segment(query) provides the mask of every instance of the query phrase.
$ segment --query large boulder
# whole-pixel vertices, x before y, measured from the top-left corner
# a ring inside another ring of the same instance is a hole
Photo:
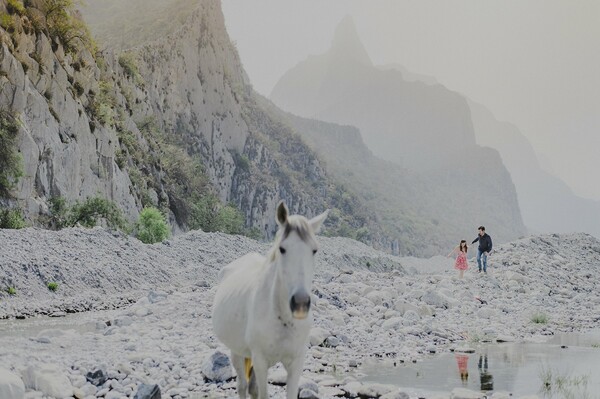
[[[0,398],[5,399],[24,399],[25,387],[23,382],[19,376],[4,368],[0,368]]]
[[[223,382],[233,378],[233,373],[229,357],[220,351],[216,351],[210,356],[206,359],[203,365],[201,370],[204,375],[208,380],[216,382]]]

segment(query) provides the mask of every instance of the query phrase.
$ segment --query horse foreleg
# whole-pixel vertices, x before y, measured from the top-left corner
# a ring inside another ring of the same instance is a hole
[[[303,370],[304,358],[304,353],[302,356],[298,356],[292,361],[287,364],[283,364],[287,372],[286,391],[287,399],[297,399],[299,392],[299,380],[301,376]]]
[[[231,354],[232,362],[234,368],[237,374],[237,391],[240,399],[245,399],[247,395],[247,391],[248,383],[246,376],[245,369],[245,360],[243,356],[236,355],[232,352]]]
[[[268,363],[264,357],[257,355],[253,353],[252,356],[253,369],[255,381],[254,380],[257,390],[258,396],[251,396],[255,399],[268,399],[268,386],[267,381],[268,367]]]

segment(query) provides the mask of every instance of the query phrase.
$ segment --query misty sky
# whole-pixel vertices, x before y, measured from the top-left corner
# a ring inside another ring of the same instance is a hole
[[[328,49],[336,25],[345,15],[351,15],[373,62],[377,65],[399,63],[413,72],[432,76],[449,88],[462,93],[490,109],[499,120],[513,122],[530,139],[541,159],[542,165],[569,184],[578,195],[600,200],[600,1],[512,0],[493,1],[479,0],[432,1],[425,0],[222,0],[228,32],[237,45],[245,68],[256,90],[268,96],[280,76],[310,54],[320,54]]]

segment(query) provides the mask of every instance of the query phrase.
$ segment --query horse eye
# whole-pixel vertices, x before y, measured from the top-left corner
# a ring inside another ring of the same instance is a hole
[[[311,252],[313,252],[313,255],[317,253],[317,249],[315,249]]]
[[[283,247],[279,247],[279,250],[281,254],[285,254],[286,252],[286,251]]]

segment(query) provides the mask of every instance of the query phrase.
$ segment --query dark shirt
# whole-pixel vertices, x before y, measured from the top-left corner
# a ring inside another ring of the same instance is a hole
[[[479,236],[478,234],[477,238],[471,243],[473,244],[478,241],[479,241],[478,251],[483,252],[491,252],[492,248],[492,240],[490,236],[486,233],[485,232],[483,236]]]

